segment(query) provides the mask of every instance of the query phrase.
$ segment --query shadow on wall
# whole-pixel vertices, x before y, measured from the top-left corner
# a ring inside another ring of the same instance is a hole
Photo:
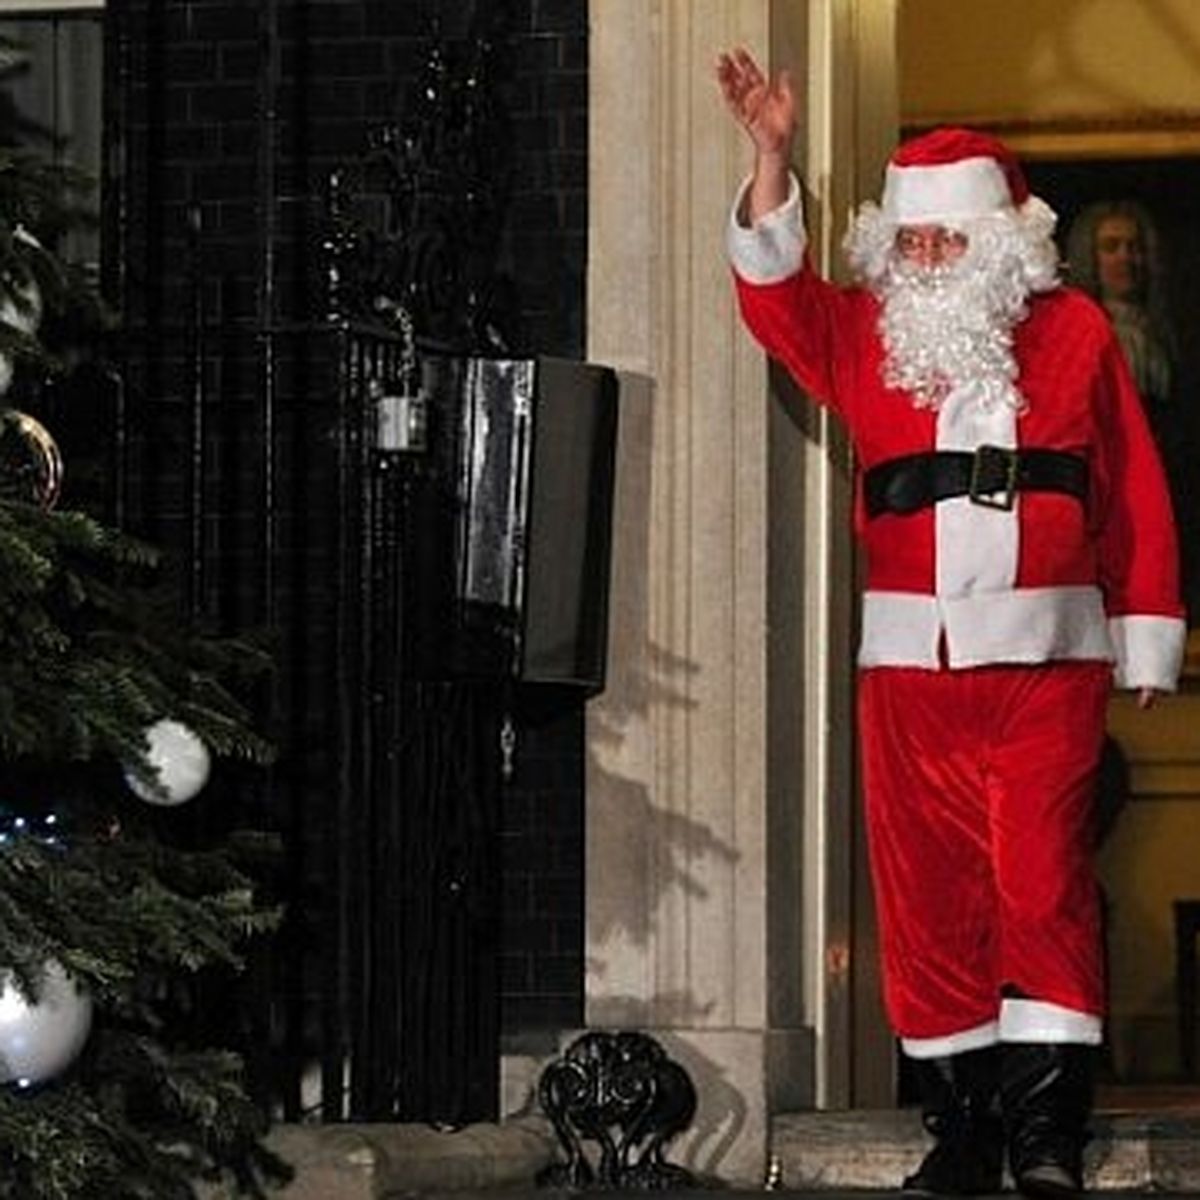
[[[747,1125],[748,1109],[740,1089],[728,1080],[725,1070],[687,1043],[677,1038],[670,1038],[667,1045],[668,1051],[688,1073],[696,1088],[699,1104],[692,1126],[671,1156],[702,1179],[718,1177]]]
[[[605,834],[589,841],[588,872],[610,883],[589,893],[587,924],[589,946],[602,946],[619,937],[644,948],[663,896],[675,891],[700,898],[707,893],[692,865],[708,855],[735,862],[737,852],[702,823],[654,805],[645,778],[652,761],[652,712],[697,707],[690,693],[698,665],[655,644],[649,634],[652,493],[653,383],[647,377],[625,372],[620,377],[620,413],[607,683],[605,692],[589,706],[588,769],[588,825]],[[618,1024],[646,1011],[646,997],[626,1002],[611,996],[593,1018]],[[704,1015],[687,997],[655,996],[654,1011],[682,1020]],[[605,965],[591,958],[588,971],[603,977]]]
[[[620,935],[642,948],[649,941],[650,925],[666,894],[679,893],[701,899],[708,894],[694,865],[710,855],[730,864],[737,861],[738,851],[714,834],[710,826],[683,814],[662,809],[650,802],[648,787],[639,780],[626,778],[603,765],[595,742],[607,743],[620,749],[620,731],[603,718],[592,726],[593,747],[588,756],[588,826],[605,829],[604,840],[591,839],[588,850],[588,870],[607,880],[623,880],[626,886],[595,889],[588,894],[588,942],[597,947]],[[666,1016],[667,997],[655,997],[654,1011]],[[603,970],[595,961],[589,961],[589,971]],[[690,703],[672,698],[667,703]]]

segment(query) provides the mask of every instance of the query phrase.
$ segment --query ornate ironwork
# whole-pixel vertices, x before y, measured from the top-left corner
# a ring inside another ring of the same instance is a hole
[[[576,1039],[561,1058],[546,1067],[539,1082],[539,1099],[566,1153],[566,1159],[540,1172],[538,1185],[553,1187],[655,1190],[696,1186],[696,1181],[686,1169],[665,1161],[665,1144],[690,1125],[696,1110],[696,1090],[688,1074],[653,1038],[639,1032],[627,1031],[616,1033],[590,1032]],[[597,1144],[590,1156],[584,1141]]]
[[[411,313],[419,336],[464,353],[506,353],[514,347],[509,325],[517,310],[512,281],[498,270],[498,262],[514,175],[514,139],[503,93],[508,83],[512,17],[507,0],[471,6],[463,33],[451,34],[434,18],[424,62],[402,100],[400,117],[375,133],[364,167],[370,177],[364,189],[384,191],[385,217],[370,224],[349,219],[344,201],[345,179],[335,178],[331,208],[332,230],[324,249],[336,263],[327,274],[328,283],[336,287],[335,311],[343,315],[369,317],[381,296]]]

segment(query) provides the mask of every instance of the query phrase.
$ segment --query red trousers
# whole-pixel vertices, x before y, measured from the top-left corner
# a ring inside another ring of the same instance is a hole
[[[1104,990],[1098,891],[1092,868],[1094,788],[1112,676],[1107,662],[1060,662],[1050,664],[933,671],[900,667],[867,668],[860,676],[859,717],[870,857],[880,932],[885,1002],[890,1021],[901,1039],[944,1038],[997,1020],[1005,993],[1088,1014],[1102,1014]]]

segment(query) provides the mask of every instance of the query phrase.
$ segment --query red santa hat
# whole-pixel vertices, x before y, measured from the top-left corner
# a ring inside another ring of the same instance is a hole
[[[1030,197],[1029,187],[1014,155],[1001,141],[987,134],[963,128],[941,128],[904,143],[894,153],[886,169],[882,206],[883,217],[898,224],[954,223],[1020,209]]]

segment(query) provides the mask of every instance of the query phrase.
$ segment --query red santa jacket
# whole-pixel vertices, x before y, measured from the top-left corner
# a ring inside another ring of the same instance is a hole
[[[962,495],[901,515],[889,511],[867,519],[860,491],[856,523],[867,561],[859,664],[939,666],[942,644],[949,667],[1072,659],[1111,659],[1119,686],[1174,689],[1181,664],[1186,631],[1179,595],[1177,539],[1165,477],[1135,388],[1106,314],[1083,293],[1064,287],[1030,297],[1028,316],[1013,331],[1018,387],[1028,406],[1020,415],[1001,403],[986,410],[964,388],[950,394],[936,412],[914,406],[912,395],[883,385],[879,300],[866,289],[837,287],[817,277],[808,264],[796,181],[787,205],[748,228],[731,215],[728,243],[741,311],[751,332],[815,400],[832,408],[847,423],[860,474],[879,463],[930,450],[976,450],[980,445],[1061,450],[1084,458],[1089,473],[1086,499],[1054,491],[1021,491],[1010,510],[985,507]]]

